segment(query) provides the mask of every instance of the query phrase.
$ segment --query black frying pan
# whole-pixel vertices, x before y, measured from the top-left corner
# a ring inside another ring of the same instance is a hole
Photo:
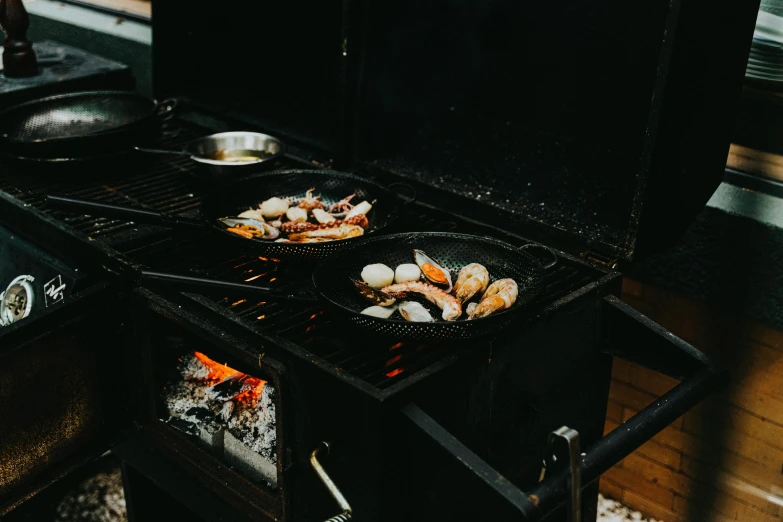
[[[142,271],[142,281],[164,283],[175,286],[180,289],[205,288],[259,295],[269,300],[319,304],[326,303],[346,317],[351,322],[374,333],[399,339],[432,340],[454,340],[496,336],[504,329],[519,323],[520,317],[541,292],[546,271],[556,263],[557,257],[554,251],[542,245],[528,244],[518,248],[495,239],[464,234],[426,232],[379,236],[352,245],[319,264],[313,272],[312,281],[317,298],[280,294],[271,289],[244,283],[238,283],[166,273]],[[518,284],[519,296],[511,308],[479,319],[467,320],[465,313],[455,321],[442,321],[439,309],[413,293],[405,299],[421,302],[436,320],[428,323],[406,321],[397,313],[388,319],[384,319],[361,314],[362,310],[372,305],[361,297],[351,281],[361,279],[360,273],[366,264],[383,263],[392,268],[413,261],[412,249],[422,250],[450,271],[455,282],[460,269],[470,263],[480,263],[488,269],[491,282],[505,278],[512,278]],[[530,253],[534,248],[544,251],[545,259]]]
[[[130,150],[132,146],[148,142],[160,125],[160,120],[172,114],[175,103],[171,101],[159,103],[142,95],[123,91],[86,91],[46,97],[13,106],[0,113],[0,149],[6,156],[31,161],[60,163],[99,158]]]
[[[388,188],[374,182],[349,174],[326,170],[286,170],[252,175],[224,185],[204,197],[200,209],[200,219],[192,219],[169,216],[155,211],[130,208],[100,202],[48,195],[47,202],[60,208],[110,217],[115,217],[172,227],[207,228],[221,238],[231,242],[239,248],[251,250],[261,255],[279,259],[322,259],[355,242],[377,233],[388,226],[397,218],[401,205],[412,202],[415,198],[405,199]],[[366,200],[374,204],[367,216],[369,223],[364,235],[359,237],[320,243],[281,243],[266,239],[248,239],[227,231],[220,218],[234,216],[249,208],[257,208],[258,204],[272,197],[297,200],[303,197],[309,188],[315,188],[315,193],[327,207],[351,194],[357,194],[352,201],[357,203]],[[404,186],[412,192],[412,187]]]

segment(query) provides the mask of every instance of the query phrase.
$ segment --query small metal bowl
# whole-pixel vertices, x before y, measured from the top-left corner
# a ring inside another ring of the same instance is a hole
[[[268,135],[260,133],[236,131],[214,134],[200,138],[189,143],[185,150],[194,161],[205,164],[228,167],[254,165],[277,158],[285,152],[285,145],[280,141]]]
[[[241,131],[216,133],[192,141],[182,150],[166,150],[135,147],[136,150],[145,153],[186,156],[195,162],[206,165],[209,172],[214,176],[221,177],[248,172],[258,165],[277,158],[285,153],[286,148],[284,143],[274,137],[261,133]]]

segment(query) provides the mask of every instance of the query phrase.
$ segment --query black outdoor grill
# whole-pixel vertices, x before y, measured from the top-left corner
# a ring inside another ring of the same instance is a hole
[[[701,353],[621,303],[619,265],[675,240],[720,181],[757,6],[651,1],[632,6],[603,2],[531,5],[514,2],[412,2],[224,3],[218,11],[210,1],[198,0],[186,11],[164,2],[154,2],[156,97],[177,97],[177,119],[170,122],[160,147],[175,148],[199,136],[239,128],[258,130],[285,140],[289,152],[262,169],[336,168],[385,184],[401,181],[414,185],[420,195],[384,233],[453,232],[499,239],[518,247],[535,241],[558,249],[558,261],[524,315],[496,336],[470,341],[410,341],[361,331],[326,306],[269,300],[235,291],[138,286],[142,269],[270,287],[284,294],[309,297],[312,265],[259,256],[195,230],[177,230],[62,212],[47,206],[46,195],[54,194],[195,217],[201,198],[220,183],[184,159],[135,158],[89,165],[78,175],[61,176],[17,162],[0,164],[0,224],[81,273],[85,282],[57,308],[0,329],[2,413],[14,444],[0,448],[0,514],[13,508],[56,479],[111,446],[122,461],[129,516],[134,521],[161,519],[318,521],[453,520],[595,520],[597,477],[723,383],[723,375]],[[684,381],[608,436],[602,437],[613,355],[617,355]],[[258,49],[268,49],[269,77],[260,83],[246,72]],[[43,417],[30,415],[35,381],[49,382]],[[200,34],[234,43],[204,49]],[[203,404],[220,407],[220,417],[205,412]],[[61,361],[69,361],[71,373],[56,372]]]

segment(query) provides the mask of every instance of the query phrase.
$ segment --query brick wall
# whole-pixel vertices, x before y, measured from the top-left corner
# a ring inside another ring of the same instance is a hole
[[[649,516],[667,522],[724,522],[728,521],[759,522],[779,521],[783,515],[783,333],[748,322],[698,302],[671,294],[627,279],[623,286],[623,300],[706,353],[714,357],[732,372],[732,384],[727,390],[703,402],[604,475],[599,486],[605,495],[622,501]],[[621,360],[615,360],[607,414],[607,432],[677,384],[675,380]]]

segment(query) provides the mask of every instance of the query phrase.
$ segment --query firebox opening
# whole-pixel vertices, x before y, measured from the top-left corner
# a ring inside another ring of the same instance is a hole
[[[185,434],[201,447],[250,480],[273,488],[277,486],[278,452],[277,445],[276,388],[269,381],[258,376],[258,370],[238,369],[241,365],[227,362],[226,358],[212,346],[205,346],[205,342],[188,336],[170,335],[161,340],[157,353],[160,358],[156,385],[157,395],[157,417],[173,429]]]

